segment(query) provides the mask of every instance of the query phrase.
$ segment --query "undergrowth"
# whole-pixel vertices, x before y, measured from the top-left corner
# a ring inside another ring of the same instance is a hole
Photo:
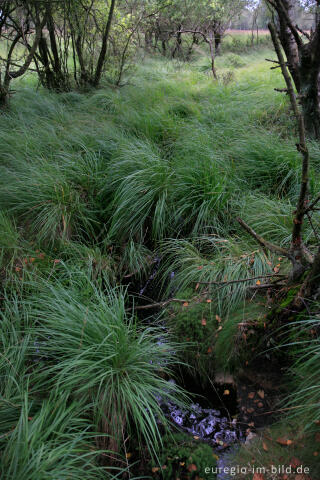
[[[284,86],[279,71],[270,71],[264,59],[273,55],[268,48],[269,39],[261,40],[266,49],[243,52],[236,41],[226,47],[228,55],[217,58],[219,80],[214,82],[202,67],[207,61],[203,55],[189,64],[148,57],[136,70],[127,85],[120,89],[104,88],[84,94],[72,92],[59,95],[35,88],[33,76],[21,81],[8,111],[0,115],[0,212],[1,343],[0,452],[4,479],[105,478],[105,462],[113,463],[116,455],[116,467],[127,469],[125,433],[150,446],[155,458],[162,444],[158,418],[166,424],[155,397],[160,396],[186,401],[182,390],[167,381],[181,359],[204,371],[209,356],[213,367],[232,369],[244,358],[238,348],[239,323],[261,320],[261,304],[248,301],[247,288],[275,273],[286,274],[289,265],[283,258],[265,254],[240,227],[235,218],[239,215],[268,240],[284,245],[289,243],[294,206],[299,192],[300,172],[299,156],[295,150],[295,128],[286,97],[274,92],[274,88]],[[301,403],[311,426],[318,419],[311,410],[319,405],[317,381],[318,336],[310,339],[293,367],[299,383],[290,404],[298,414]],[[155,282],[162,298],[187,296],[184,303],[168,308],[169,337],[154,319],[136,318],[133,307],[142,299],[132,299],[121,285],[137,290],[150,279]],[[317,192],[320,182],[318,144],[311,143],[311,192]],[[312,226],[306,223],[304,235],[311,250],[317,241]],[[192,358],[190,343],[196,344],[199,357]],[[314,320],[301,327],[318,331]],[[312,220],[320,221],[317,212]],[[308,372],[308,380],[301,379]]]

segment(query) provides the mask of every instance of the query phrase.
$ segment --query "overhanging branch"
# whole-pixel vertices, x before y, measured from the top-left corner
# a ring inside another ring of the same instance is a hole
[[[292,260],[292,256],[289,251],[266,240],[261,236],[256,233],[250,226],[239,217],[238,216],[237,220],[242,227],[264,248],[274,253],[280,254]]]

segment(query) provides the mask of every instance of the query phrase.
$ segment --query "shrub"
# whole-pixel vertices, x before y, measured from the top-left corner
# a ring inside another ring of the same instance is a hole
[[[240,55],[229,53],[231,54],[226,55],[225,57],[225,61],[227,65],[227,66],[237,68],[242,67],[246,65],[246,63],[242,58]]]

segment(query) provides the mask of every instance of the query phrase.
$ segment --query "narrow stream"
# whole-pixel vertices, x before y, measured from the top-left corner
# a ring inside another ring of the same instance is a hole
[[[171,421],[180,429],[196,439],[207,443],[212,446],[218,457],[217,467],[223,469],[226,465],[225,456],[235,449],[240,442],[245,440],[245,435],[239,425],[237,420],[238,408],[238,400],[236,387],[232,384],[223,384],[213,383],[208,387],[204,388],[200,386],[191,374],[186,370],[181,376],[182,380],[178,384],[184,388],[191,398],[192,402],[188,409],[184,409],[173,403],[165,401],[159,396],[158,401],[164,414]],[[139,291],[140,298],[144,304],[142,297],[144,296],[158,300],[158,291],[153,285],[160,267],[161,260],[158,256],[155,260],[154,269],[144,285],[140,286]],[[152,321],[152,317],[150,317],[150,309],[146,318],[142,312],[142,318]],[[220,480],[226,479],[225,474],[221,473],[216,476]],[[157,315],[160,311],[156,308],[153,314]],[[165,321],[161,324],[166,331]],[[175,272],[171,272],[172,279]],[[169,383],[174,383],[174,380],[170,380]],[[176,292],[170,292],[171,295]]]

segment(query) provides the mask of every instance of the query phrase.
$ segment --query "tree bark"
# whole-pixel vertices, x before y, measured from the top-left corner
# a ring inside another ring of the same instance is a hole
[[[95,74],[93,81],[93,86],[97,87],[99,85],[101,78],[107,51],[107,47],[113,18],[114,11],[116,3],[116,0],[111,0],[111,3],[107,22],[102,40],[102,44],[100,54],[97,63]]]
[[[176,55],[181,53],[182,37],[181,31],[182,29],[182,25],[179,25],[176,39],[176,43],[174,48],[172,52],[172,58],[176,58]]]
[[[320,16],[316,13],[315,18],[316,26],[314,31],[310,35],[306,35],[301,29],[293,24],[293,16],[294,0],[266,0],[276,11],[278,15],[278,23],[279,29],[278,33],[281,44],[286,55],[287,63],[289,70],[300,98],[306,129],[309,135],[320,140],[320,57],[319,53],[320,49]],[[302,40],[301,35],[308,38],[308,43]]]
[[[300,99],[304,115],[307,130],[310,135],[316,138],[320,139],[320,62],[314,62],[313,57],[316,56],[320,56],[319,51],[313,51],[309,43],[301,48],[300,59],[300,79],[301,85],[300,92]],[[320,47],[320,41],[319,43],[319,49]]]
[[[295,39],[287,23],[287,21],[280,7],[278,7],[279,29],[279,35],[280,41],[286,55],[289,70],[293,79],[296,88],[298,92],[300,92],[301,84],[300,78],[299,63],[299,52],[297,44]],[[283,5],[290,20],[293,16],[294,6],[294,2],[291,0],[283,0]]]

